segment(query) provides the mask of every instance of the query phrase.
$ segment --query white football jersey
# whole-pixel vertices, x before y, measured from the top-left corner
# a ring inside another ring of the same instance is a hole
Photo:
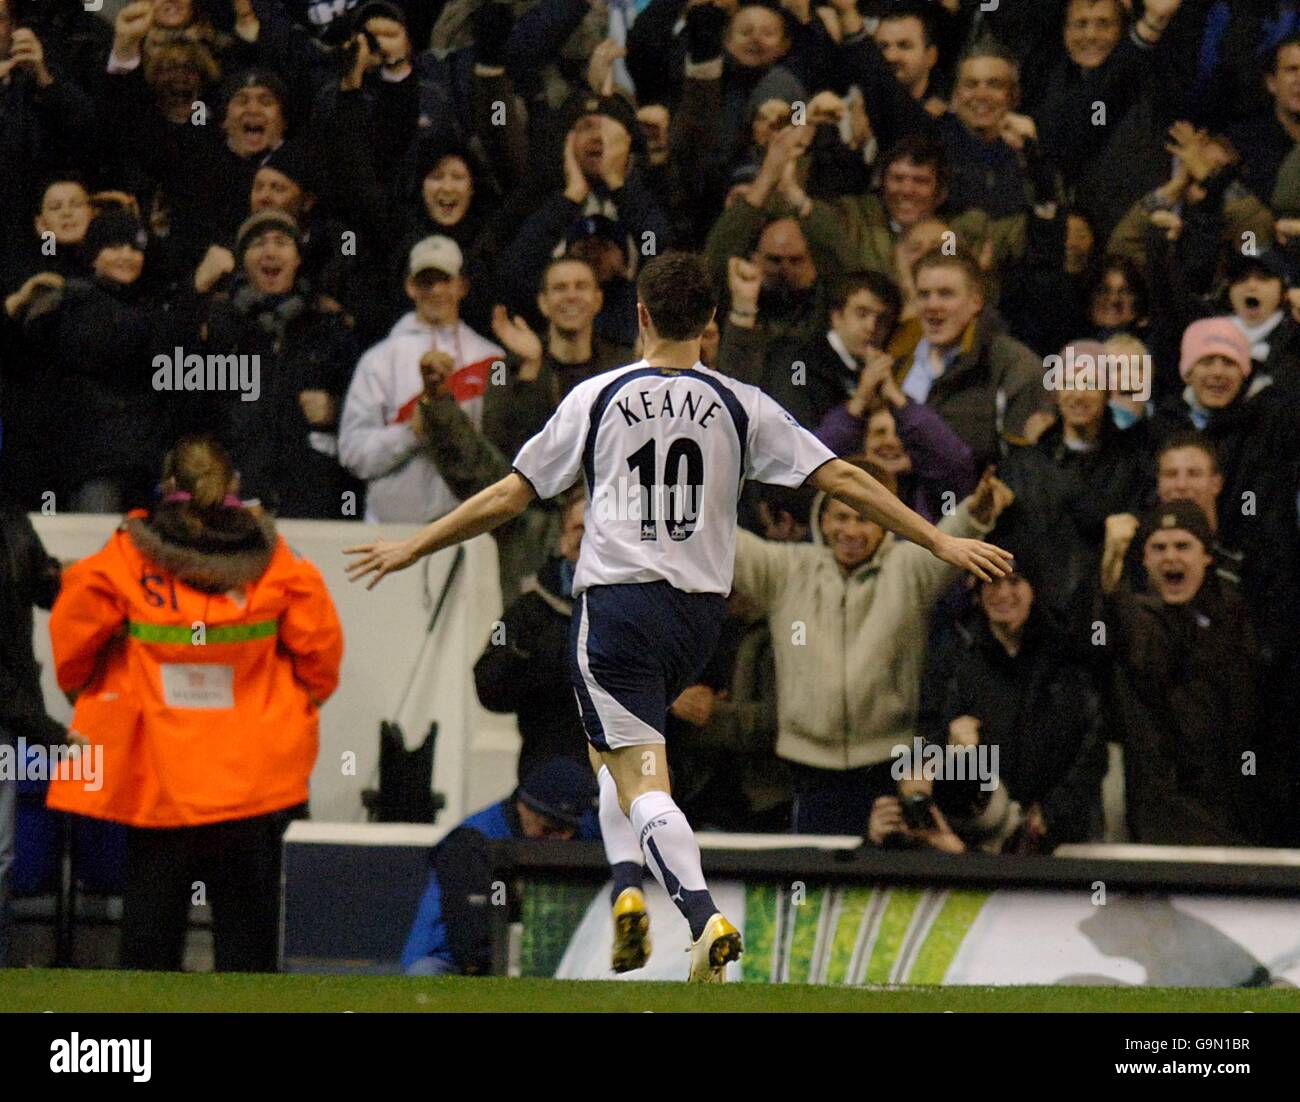
[[[738,500],[745,478],[796,488],[834,455],[766,393],[697,364],[690,371],[653,367],[643,361],[584,380],[567,395],[543,429],[522,447],[513,464],[544,500],[559,495],[584,475],[588,493],[585,531],[574,583],[575,594],[595,585],[666,581],[683,592],[730,593],[733,574]]]

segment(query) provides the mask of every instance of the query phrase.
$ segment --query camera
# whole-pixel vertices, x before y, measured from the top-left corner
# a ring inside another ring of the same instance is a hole
[[[935,825],[932,813],[932,799],[930,795],[923,793],[912,793],[899,798],[904,821],[907,827],[914,830],[923,830],[932,829]]]

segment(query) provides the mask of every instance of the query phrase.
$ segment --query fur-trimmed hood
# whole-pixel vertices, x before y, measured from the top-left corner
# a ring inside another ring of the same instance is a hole
[[[232,516],[233,524],[218,535],[216,530],[205,526],[196,537],[191,537],[177,521],[175,507],[161,506],[148,516],[131,516],[123,523],[126,533],[140,553],[187,584],[201,590],[218,593],[256,582],[267,571],[279,539],[272,517],[259,512],[230,510],[230,514],[245,513],[244,517]]]

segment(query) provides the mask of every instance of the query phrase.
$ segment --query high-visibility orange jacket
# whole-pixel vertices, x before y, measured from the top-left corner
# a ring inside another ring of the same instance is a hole
[[[78,692],[70,728],[88,738],[97,757],[102,746],[102,775],[90,784],[82,771],[65,767],[49,787],[49,807],[145,827],[192,826],[260,815],[304,802],[318,747],[318,708],[337,687],[343,647],[341,624],[319,570],[294,553],[266,519],[264,548],[232,554],[198,550],[161,539],[142,512],[133,512],[102,550],[66,570],[50,623],[57,679],[64,692]]]

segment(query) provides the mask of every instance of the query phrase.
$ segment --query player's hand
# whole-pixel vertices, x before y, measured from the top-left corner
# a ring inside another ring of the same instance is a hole
[[[344,554],[360,556],[347,565],[346,570],[349,582],[355,582],[370,575],[374,575],[366,586],[367,590],[373,589],[384,576],[404,569],[414,564],[420,557],[413,539],[397,541],[378,540],[344,549]]]
[[[1013,557],[1006,551],[994,545],[975,539],[953,537],[941,532],[940,537],[932,553],[941,560],[968,572],[981,581],[988,582],[994,578],[1006,576],[1012,572]]]
[[[993,524],[1006,509],[1014,502],[1015,496],[1014,492],[996,477],[996,467],[990,466],[985,471],[972,497],[970,512],[973,518],[983,524]]]

